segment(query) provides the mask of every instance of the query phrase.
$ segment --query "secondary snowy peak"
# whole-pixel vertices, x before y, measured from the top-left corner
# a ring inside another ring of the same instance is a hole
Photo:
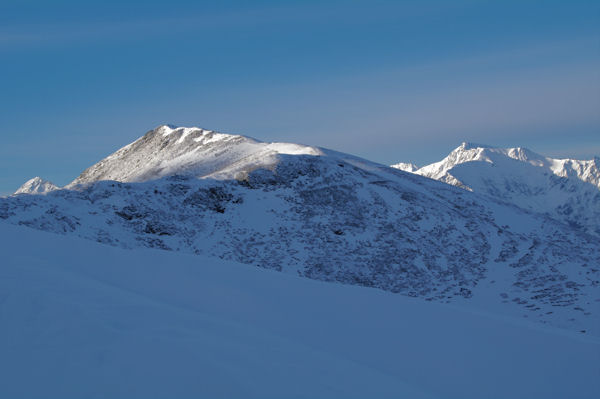
[[[499,148],[465,142],[455,149],[443,160],[420,168],[413,173],[448,183],[468,190],[490,195],[498,199],[513,203],[526,209],[548,214],[562,221],[582,227],[589,232],[600,234],[600,158],[596,157],[591,160],[555,159],[538,154],[525,148]]]
[[[546,166],[546,159],[540,155],[523,148],[509,148],[505,149],[465,142],[463,142],[460,146],[455,149],[443,160],[423,167],[416,172],[421,175],[435,179],[444,181],[455,185],[469,187],[461,182],[449,172],[458,165],[470,162],[485,162],[490,164],[499,163],[503,163],[506,159],[510,159],[525,162],[535,166]]]
[[[420,168],[416,165],[412,163],[401,163],[403,162],[392,165],[391,166],[391,167],[397,169],[412,173],[413,173]]]
[[[438,180],[447,180],[452,169],[461,164],[477,161],[492,164],[499,164],[503,166],[513,165],[510,159],[548,170],[558,177],[575,178],[600,188],[600,158],[596,157],[591,160],[555,159],[538,154],[528,149],[519,147],[513,148],[500,148],[478,144],[464,142],[455,149],[443,160],[417,169],[416,173]]]
[[[551,168],[555,175],[566,178],[575,177],[583,181],[594,185],[600,189],[600,157],[595,156],[593,160],[554,159],[547,158],[552,161]]]
[[[22,194],[46,194],[49,192],[60,189],[60,188],[49,181],[45,180],[40,177],[34,177],[22,185],[13,195]]]
[[[259,168],[271,168],[278,163],[280,154],[305,155],[322,155],[322,151],[318,148],[289,143],[265,143],[245,136],[226,134],[195,127],[178,127],[170,125],[162,125],[148,132],[142,137],[121,149],[87,169],[67,187],[103,180],[114,180],[124,182],[141,182],[178,174],[198,177],[233,178]]]

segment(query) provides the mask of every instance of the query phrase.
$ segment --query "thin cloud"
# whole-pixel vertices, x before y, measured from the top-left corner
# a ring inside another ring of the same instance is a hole
[[[397,21],[429,13],[443,13],[443,7],[439,7],[435,10],[419,5],[389,5],[384,8],[379,5],[380,13],[362,13],[358,4],[347,4],[341,9],[334,4],[315,3],[309,6],[296,4],[281,4],[266,7],[254,6],[250,8],[237,8],[233,10],[209,11],[194,10],[188,14],[181,12],[176,16],[151,15],[124,18],[119,15],[113,16],[105,16],[99,19],[92,16],[75,20],[57,22],[29,23],[14,25],[5,24],[0,30],[0,46],[51,44],[66,45],[74,43],[109,40],[117,40],[122,41],[144,39],[157,36],[174,35],[183,33],[217,31],[227,29],[242,29],[264,25],[283,26],[313,24],[329,25],[333,23],[351,24],[355,26],[392,20]],[[381,12],[388,8],[394,12]],[[361,18],[357,19],[357,12]]]
[[[426,139],[454,139],[457,143],[471,136],[484,141],[500,134],[506,137],[516,137],[526,131],[543,139],[545,131],[562,127],[595,126],[600,129],[600,61],[592,59],[560,58],[574,47],[584,48],[594,42],[588,38],[578,40],[539,44],[531,48],[527,47],[433,64],[378,72],[376,76],[345,77],[337,81],[324,83],[318,88],[305,85],[304,93],[299,95],[293,86],[286,86],[286,90],[301,99],[295,104],[285,103],[282,108],[296,110],[306,120],[313,120],[312,126],[323,126],[314,130],[314,136],[321,137],[329,129],[326,146],[341,141],[346,144],[359,143],[362,149],[365,144],[360,140],[361,132],[369,130],[373,146]],[[506,60],[509,54],[516,54],[522,61],[527,56],[527,67],[502,67],[499,63]],[[306,94],[320,92],[318,98]],[[543,58],[537,64],[535,58]]]

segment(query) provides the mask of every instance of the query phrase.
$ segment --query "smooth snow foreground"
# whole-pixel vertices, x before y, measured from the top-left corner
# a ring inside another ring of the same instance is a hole
[[[125,250],[71,237],[64,237],[0,223],[0,398],[42,397],[79,398],[103,397],[142,398],[223,397],[349,397],[552,398],[600,397],[600,342],[597,337],[554,329],[520,320],[478,313],[367,288],[326,283],[202,257],[149,249]]]

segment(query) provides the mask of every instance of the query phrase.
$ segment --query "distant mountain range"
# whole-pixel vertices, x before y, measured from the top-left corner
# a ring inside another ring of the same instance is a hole
[[[445,158],[438,162],[419,168],[412,164],[398,163],[392,167],[437,180],[514,204],[525,209],[545,214],[591,233],[600,235],[600,157],[590,160],[556,159],[542,156],[524,148],[498,148],[477,144],[463,143]]]
[[[408,165],[390,167],[332,150],[290,143],[266,143],[244,136],[219,133],[198,128],[182,128],[165,125],[147,132],[144,136],[87,169],[63,189],[38,178],[29,181],[12,196],[0,198],[0,220],[47,231],[73,235],[124,248],[150,247],[216,257],[320,280],[372,287],[432,301],[459,302],[466,306],[483,307],[590,334],[600,334],[598,309],[600,276],[599,199],[598,161],[551,160],[522,149],[503,149],[463,144],[441,162],[421,168]]]

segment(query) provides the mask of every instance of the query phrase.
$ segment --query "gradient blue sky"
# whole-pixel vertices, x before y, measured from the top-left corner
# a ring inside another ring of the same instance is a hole
[[[168,123],[249,135],[264,140],[292,141],[332,148],[384,163],[413,162],[421,165],[439,160],[464,140],[503,146],[523,146],[546,155],[588,158],[600,153],[600,1],[316,1],[120,2],[0,0],[0,194],[9,194],[26,180],[38,174],[62,186],[78,175],[83,169],[160,124]]]

